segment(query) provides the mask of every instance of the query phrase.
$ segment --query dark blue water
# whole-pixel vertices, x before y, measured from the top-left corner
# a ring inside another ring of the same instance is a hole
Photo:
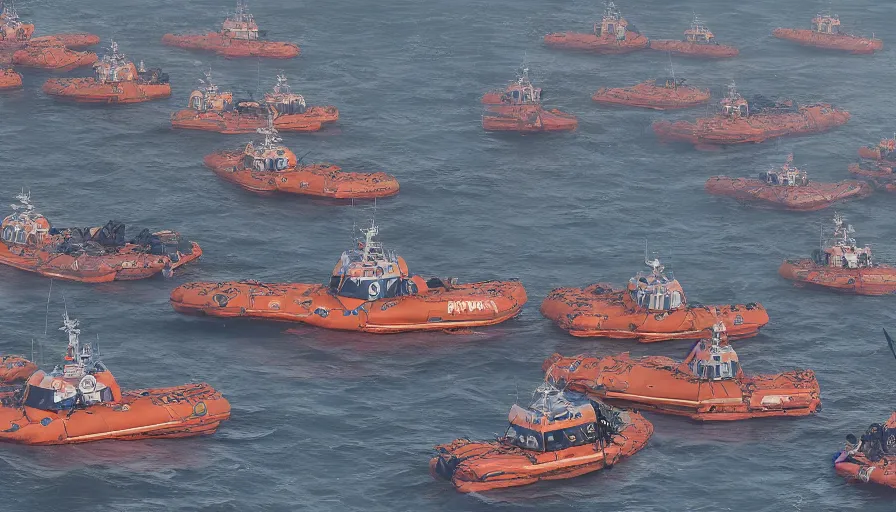
[[[228,2],[20,1],[19,14],[37,24],[38,34],[85,30],[118,40],[122,51],[171,74],[172,99],[117,109],[58,104],[39,91],[48,73],[25,70],[25,90],[0,95],[0,195],[8,199],[25,186],[41,212],[60,225],[98,225],[113,217],[139,227],[175,229],[201,243],[206,256],[171,279],[94,286],[53,282],[48,335],[44,337],[49,280],[0,267],[0,351],[29,354],[35,338],[38,359],[51,366],[64,352],[64,338],[56,331],[64,297],[70,312],[82,321],[86,340],[99,336],[104,359],[124,387],[165,386],[204,380],[226,393],[234,416],[212,437],[179,441],[111,442],[53,448],[2,447],[3,510],[404,510],[839,510],[892,511],[892,491],[848,484],[834,474],[830,460],[845,436],[890,415],[896,366],[879,329],[896,324],[892,298],[851,297],[796,289],[775,273],[783,258],[810,254],[832,212],[804,214],[752,209],[702,191],[709,175],[751,175],[783,162],[790,151],[815,180],[841,180],[858,147],[893,132],[892,86],[896,77],[891,46],[875,56],[849,56],[801,48],[770,37],[776,26],[805,26],[824,2],[626,1],[618,6],[650,38],[678,38],[696,10],[721,41],[741,48],[739,58],[720,62],[675,60],[676,75],[717,91],[734,78],[743,93],[832,102],[854,114],[847,126],[825,134],[710,152],[658,144],[649,126],[656,118],[695,118],[703,109],[672,113],[597,107],[589,96],[601,86],[624,86],[665,74],[669,57],[656,51],[609,57],[546,50],[541,41],[546,32],[588,29],[600,9],[595,1],[518,0],[259,2],[249,6],[271,39],[297,41],[303,54],[292,61],[229,60],[162,46],[158,40],[167,32],[214,27],[232,7]],[[657,430],[648,448],[609,471],[478,496],[458,495],[448,483],[432,481],[426,468],[432,445],[463,436],[487,438],[504,429],[507,410],[540,382],[542,360],[553,352],[684,356],[688,342],[644,346],[622,341],[573,339],[539,315],[538,305],[551,288],[605,281],[621,284],[642,266],[645,239],[676,274],[693,302],[763,302],[772,320],[760,336],[736,344],[746,371],[760,373],[805,366],[817,370],[825,409],[815,417],[702,425],[679,418],[649,415]],[[531,298],[519,319],[470,335],[424,334],[381,337],[270,324],[183,317],[170,310],[168,291],[186,280],[254,279],[321,283],[370,209],[292,197],[263,198],[221,181],[201,165],[204,154],[245,144],[247,137],[169,130],[168,115],[181,107],[208,65],[222,89],[242,93],[270,88],[281,69],[310,104],[335,104],[342,114],[338,127],[313,135],[284,134],[285,143],[311,161],[329,161],[349,170],[387,170],[401,180],[401,195],[377,203],[382,239],[404,256],[414,272],[472,280],[520,277]],[[572,134],[532,136],[486,134],[481,130],[479,96],[506,83],[525,58],[549,105],[579,115],[580,129]],[[893,196],[878,195],[839,209],[881,256],[896,255]],[[855,0],[833,4],[847,28],[896,43],[892,2]]]

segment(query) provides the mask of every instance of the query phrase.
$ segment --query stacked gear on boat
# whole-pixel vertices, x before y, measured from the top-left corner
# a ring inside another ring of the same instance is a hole
[[[123,392],[109,370],[95,357],[93,346],[79,342],[80,325],[65,314],[62,329],[68,333],[69,341],[64,364],[49,372],[37,370],[28,377],[24,385],[11,391],[0,391],[0,441],[34,445],[68,444],[111,439],[125,440],[175,438],[212,434],[230,415],[230,406],[227,400],[207,384],[189,384],[177,387],[128,391]]]
[[[146,278],[161,273],[169,277],[175,269],[200,257],[202,253],[198,244],[183,239],[178,233],[171,231],[151,232],[146,228],[133,239],[125,240],[125,225],[114,220],[101,227],[77,228],[53,228],[45,217],[35,211],[29,196],[23,193],[17,196],[21,204],[12,206],[16,212],[4,218],[0,227],[0,263],[46,276],[84,282],[106,282],[114,280],[129,280]]]
[[[42,88],[45,93],[60,98],[85,103],[137,103],[168,97],[172,94],[168,74],[162,72],[161,68],[146,69],[142,60],[138,67],[118,51],[118,44],[112,41],[108,53],[94,66],[95,76],[91,78],[55,78],[47,80]]]
[[[532,404],[527,407],[513,405],[509,414],[509,426],[504,435],[493,441],[472,441],[468,439],[458,439],[450,443],[436,446],[437,455],[430,460],[430,471],[434,478],[449,480],[459,492],[478,492],[535,483],[539,481],[571,478],[610,467],[644,448],[653,432],[653,426],[639,413],[620,410],[581,395],[543,384],[535,391]]]
[[[299,47],[293,43],[266,41],[261,38],[266,37],[266,32],[260,30],[252,15],[247,10],[243,2],[238,0],[236,11],[232,16],[228,16],[223,23],[220,31],[199,35],[165,34],[162,39],[163,44],[188,49],[211,51],[228,58],[241,57],[256,57],[286,59],[298,56],[300,52]]]
[[[855,231],[852,225],[846,224],[841,214],[835,214],[834,219],[834,228],[831,237],[823,242],[822,248],[813,250],[811,258],[785,260],[779,268],[779,274],[801,286],[807,285],[847,293],[866,295],[882,295],[896,292],[896,266],[875,263],[870,246],[859,247],[852,235]]]
[[[706,421],[719,420],[725,421],[777,416],[805,416],[815,413],[821,406],[819,385],[813,370],[796,370],[773,375],[745,376],[736,353],[728,342],[724,324],[720,322],[713,326],[712,338],[698,341],[683,362],[660,356],[631,358],[627,352],[617,356],[593,357],[582,355],[567,358],[555,353],[544,362],[543,369],[550,384],[586,394],[593,399],[606,400],[621,406],[645,409]]]
[[[801,45],[825,49],[847,51],[853,54],[869,54],[882,50],[883,44],[880,39],[862,37],[844,33],[840,31],[841,22],[838,16],[827,14],[819,14],[811,20],[811,29],[801,29],[777,28],[772,32],[775,37],[797,43]]]
[[[572,335],[582,337],[605,337],[623,339],[636,339],[641,342],[652,342],[675,339],[700,339],[719,319],[724,323],[729,335],[734,339],[755,336],[770,318],[761,304],[756,303],[706,306],[688,303],[681,285],[671,273],[664,273],[665,268],[657,258],[650,260],[645,255],[645,263],[652,268],[650,272],[640,272],[630,279],[626,290],[619,290],[600,282],[583,288],[557,288],[546,297],[541,306],[542,314]]]
[[[715,176],[708,179],[704,188],[711,194],[730,196],[740,201],[754,203],[791,210],[804,211],[812,211],[826,208],[838,202],[866,197],[873,193],[874,187],[863,181],[842,181],[838,183],[822,183],[810,181],[806,172],[792,165],[794,155],[790,154],[784,166],[760,174],[759,179],[739,178],[732,178],[724,176]]]
[[[556,109],[547,110],[541,105],[542,89],[534,87],[529,78],[527,68],[522,71],[517,81],[510,84],[501,92],[495,91],[488,93],[481,99],[486,106],[486,111],[482,118],[483,128],[488,131],[513,131],[522,133],[560,131],[571,131],[577,128],[577,120],[575,116],[560,111]]]
[[[390,196],[399,193],[399,184],[395,177],[382,172],[372,173],[342,172],[340,167],[330,164],[301,164],[291,150],[283,145],[273,124],[273,117],[269,116],[267,128],[260,128],[256,131],[266,137],[263,143],[249,143],[242,151],[220,151],[206,156],[203,163],[222,178],[252,192],[263,193],[279,192],[339,199],[366,199]]]
[[[649,47],[649,39],[638,33],[635,26],[627,21],[620,13],[613,2],[608,2],[600,23],[594,24],[592,33],[578,33],[570,32],[549,34],[544,37],[544,41],[547,46],[564,49],[582,50],[600,54],[623,54]]]
[[[736,57],[739,53],[738,49],[733,47],[719,44],[715,39],[715,35],[696,16],[688,29],[684,31],[685,40],[651,40],[648,46],[652,49],[668,52],[688,57],[723,58]]]
[[[455,278],[447,280],[410,275],[405,260],[373,239],[379,231],[373,223],[370,228],[361,230],[364,236],[355,248],[345,251],[334,268],[328,285],[291,283],[262,283],[254,281],[220,282],[195,282],[184,284],[172,291],[170,299],[175,311],[221,317],[246,317],[306,323],[315,326],[332,329],[382,333],[463,329],[498,324],[517,315],[527,299],[523,286],[515,280],[458,284]]]
[[[601,88],[592,97],[593,101],[604,104],[623,105],[662,110],[687,108],[707,103],[710,99],[711,95],[709,90],[684,85],[686,79],[670,77],[663,80],[658,79],[648,80],[631,87],[617,88]]]
[[[172,127],[182,129],[194,129],[228,134],[253,133],[258,129],[267,127],[269,117],[273,116],[273,125],[278,131],[313,132],[321,130],[324,125],[336,122],[339,117],[338,109],[333,106],[307,106],[303,96],[292,92],[285,75],[277,75],[277,83],[272,92],[266,93],[263,100],[234,100],[231,92],[219,92],[218,88],[211,80],[211,72],[205,72],[206,79],[199,81],[204,85],[191,93],[188,103],[188,108],[175,112],[171,117]]]
[[[733,83],[729,85],[727,96],[721,101],[721,110],[712,117],[698,118],[694,122],[680,121],[672,122],[663,120],[654,122],[653,129],[660,140],[691,143],[697,146],[708,146],[743,143],[756,143],[777,137],[817,133],[823,132],[848,122],[850,115],[847,111],[835,108],[829,104],[798,105],[790,101],[771,101],[761,96],[756,96],[749,102],[737,92],[736,87]]]

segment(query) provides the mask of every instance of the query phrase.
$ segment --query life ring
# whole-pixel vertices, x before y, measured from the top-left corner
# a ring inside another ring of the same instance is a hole
[[[381,267],[377,267],[375,271],[376,276],[379,277],[383,275],[384,273],[383,269]]]
[[[379,296],[381,290],[379,282],[375,281],[370,283],[368,290],[368,295],[369,299],[373,300]]]
[[[91,375],[85,375],[81,380],[78,385],[78,389],[83,393],[91,393],[96,390],[97,385],[97,381],[95,377]]]
[[[58,380],[54,380],[51,382],[51,386],[54,390],[59,391],[64,387],[64,382],[61,380],[56,379]]]

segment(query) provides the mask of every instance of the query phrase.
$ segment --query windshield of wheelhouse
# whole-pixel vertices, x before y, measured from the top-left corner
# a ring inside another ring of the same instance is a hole
[[[505,439],[512,444],[524,449],[538,451],[544,451],[544,441],[542,433],[517,425],[511,424],[508,428],[505,434]]]
[[[383,279],[371,278],[353,278],[336,275],[331,277],[330,287],[333,292],[340,296],[365,300],[374,300],[382,298],[388,298],[401,295],[401,279],[397,277]]]

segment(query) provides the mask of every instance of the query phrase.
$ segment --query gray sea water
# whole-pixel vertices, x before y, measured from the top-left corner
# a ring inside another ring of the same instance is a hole
[[[248,510],[471,510],[742,511],[893,510],[893,491],[846,483],[833,472],[831,457],[847,434],[890,416],[896,365],[880,331],[896,325],[893,297],[850,297],[795,288],[776,274],[781,259],[810,254],[831,211],[804,214],[755,209],[703,192],[709,175],[751,175],[783,162],[789,152],[817,180],[843,180],[859,146],[892,133],[896,3],[880,0],[822,2],[630,0],[617,3],[626,17],[651,38],[678,38],[696,11],[722,41],[741,48],[740,57],[720,62],[674,59],[675,74],[717,92],[733,78],[743,93],[831,102],[854,115],[846,126],[824,134],[709,152],[658,143],[649,126],[656,119],[690,119],[706,109],[666,113],[596,106],[589,96],[601,86],[623,86],[665,74],[670,59],[658,51],[608,57],[548,50],[541,41],[548,31],[588,31],[601,5],[587,0],[259,1],[248,6],[271,39],[296,41],[303,55],[290,61],[230,60],[160,45],[163,33],[215,27],[232,7],[229,2],[20,0],[19,15],[36,23],[39,35],[86,30],[118,41],[123,52],[171,74],[172,99],[114,109],[57,103],[39,91],[49,73],[23,69],[25,90],[0,95],[0,198],[30,188],[37,208],[58,225],[98,225],[115,218],[139,227],[175,229],[201,244],[206,255],[171,278],[93,286],[54,281],[48,306],[49,279],[0,267],[0,352],[30,354],[33,338],[39,360],[51,366],[64,352],[64,338],[55,330],[64,305],[82,322],[84,339],[98,337],[105,362],[127,389],[208,381],[233,403],[233,417],[212,437],[174,441],[108,442],[62,447],[0,446],[1,510],[243,511]],[[689,342],[652,344],[572,338],[539,315],[538,305],[551,288],[603,281],[621,284],[642,266],[645,239],[682,281],[690,300],[705,303],[763,302],[772,319],[759,337],[735,343],[745,369],[755,374],[808,366],[818,372],[824,408],[816,417],[705,424],[650,413],[657,432],[646,449],[612,469],[573,479],[477,495],[461,495],[428,475],[431,446],[462,436],[486,439],[505,428],[507,409],[539,384],[541,362],[553,352],[683,356]],[[471,280],[519,277],[531,299],[518,319],[471,334],[359,335],[276,324],[179,316],[168,306],[168,291],[187,280],[250,279],[323,283],[339,254],[351,242],[351,226],[372,214],[369,203],[350,205],[292,197],[259,197],[222,181],[201,165],[204,154],[245,144],[251,136],[171,131],[167,116],[181,107],[209,65],[221,89],[257,95],[270,87],[281,69],[310,104],[333,104],[341,110],[338,126],[313,135],[283,134],[286,144],[311,161],[329,161],[349,170],[387,170],[401,181],[401,195],[376,203],[382,240],[405,257],[413,272]],[[481,130],[479,96],[508,82],[524,59],[549,105],[578,115],[581,126],[572,134],[528,136],[489,134]],[[817,10],[831,7],[843,17],[843,28],[884,38],[886,50],[873,56],[851,56],[802,48],[770,37],[777,26],[806,26]],[[882,194],[838,208],[882,257],[896,253],[893,196]]]

